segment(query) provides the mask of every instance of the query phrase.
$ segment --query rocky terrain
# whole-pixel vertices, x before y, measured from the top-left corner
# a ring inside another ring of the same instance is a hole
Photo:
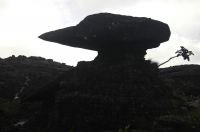
[[[43,84],[38,78],[39,83],[35,82],[32,84],[39,84],[35,88],[24,88],[28,91],[23,90],[17,100],[1,105],[0,114],[0,123],[3,131],[7,132],[11,131],[34,132],[63,132],[67,131],[72,132],[179,132],[196,132],[200,131],[200,99],[199,88],[200,84],[198,80],[200,71],[200,65],[185,65],[159,69],[157,63],[143,59],[147,49],[158,47],[163,42],[168,41],[170,34],[170,30],[168,25],[159,21],[143,17],[137,17],[125,16],[107,13],[101,13],[88,16],[82,21],[78,25],[45,33],[39,36],[41,39],[75,47],[90,49],[98,51],[98,55],[92,62],[79,62],[76,67],[67,67],[61,64],[65,70],[62,69],[63,73]],[[31,79],[25,77],[23,83],[25,87]],[[40,76],[41,72],[35,72]]]
[[[177,98],[173,104],[176,109],[165,115],[157,117],[154,121],[153,130],[146,126],[147,124],[143,121],[147,120],[148,114],[143,115],[143,118],[140,114],[138,117],[142,122],[137,122],[138,125],[143,128],[143,130],[129,127],[129,124],[124,125],[126,126],[116,128],[118,129],[106,131],[107,132],[118,132],[119,130],[124,131],[128,128],[127,131],[134,132],[149,132],[154,131],[163,132],[167,131],[168,132],[180,130],[185,132],[191,131],[198,132],[200,123],[200,91],[199,87],[200,67],[199,65],[183,65],[179,66],[175,66],[167,68],[157,69],[159,73],[159,78],[167,84],[173,92],[174,96],[172,99]],[[19,121],[26,121],[27,119],[40,120],[42,119],[35,119],[32,114],[26,114],[28,113],[23,107],[25,106],[27,110],[27,105],[27,104],[23,104],[20,100],[15,100],[11,101],[10,98],[5,98],[5,96],[1,96],[0,110],[1,114],[0,119],[0,127],[2,132],[17,131],[27,132],[31,131],[28,126],[24,125],[24,127],[18,126],[13,126]],[[28,105],[28,109],[34,112],[38,112],[38,109],[41,110],[41,107],[39,103],[30,103]],[[139,98],[143,97],[145,92],[155,92],[151,89],[143,89],[140,95],[135,96],[135,98]],[[156,100],[148,99],[146,103],[151,106],[152,105],[160,105]],[[151,109],[143,108],[139,110],[142,112],[146,111],[147,113],[155,109]],[[88,62],[79,63],[79,69],[84,67],[85,69],[84,63]],[[82,105],[78,103],[75,110],[79,110]],[[138,82],[140,80],[138,76],[131,76],[137,78]],[[124,109],[128,109],[129,105],[126,105]],[[60,92],[60,96],[62,97],[64,93]],[[67,104],[71,107],[75,107],[71,104]],[[8,89],[12,89],[14,87],[7,87]],[[122,115],[124,111],[120,111]],[[136,122],[132,122],[133,124],[134,126]],[[93,103],[95,101],[93,96]],[[10,71],[4,71],[5,73]],[[125,78],[123,75],[121,78]],[[176,110],[181,111],[180,113]],[[12,64],[9,66],[12,67]],[[5,90],[6,91],[9,93],[9,91]],[[52,112],[52,116],[54,116]],[[68,74],[64,75],[67,76]]]
[[[35,56],[30,57],[22,56],[22,55],[17,57],[13,56],[4,59],[0,59],[0,131],[3,132],[5,128],[6,129],[11,127],[11,126],[22,118],[23,119],[25,115],[29,114],[29,112],[25,113],[24,112],[22,116],[22,111],[21,107],[22,105],[20,101],[22,96],[26,96],[30,95],[36,91],[43,87],[56,78],[65,72],[72,67],[67,65],[56,62],[50,59],[46,59],[41,57],[33,57]]]
[[[2,99],[11,100],[15,97],[16,93],[21,91],[23,86],[24,87],[23,92],[27,90],[35,90],[40,88],[38,87],[42,87],[44,86],[48,83],[53,80],[58,76],[69,69],[71,67],[54,61],[50,59],[46,59],[41,57],[28,57],[22,56],[14,57],[16,56],[12,56],[4,59],[0,59],[0,96]]]

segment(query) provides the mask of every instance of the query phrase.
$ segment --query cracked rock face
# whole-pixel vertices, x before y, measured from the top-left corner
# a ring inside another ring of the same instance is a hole
[[[160,43],[164,42],[168,40],[170,36],[170,30],[167,24],[159,21],[148,18],[142,17],[135,17],[105,13],[101,13],[99,14],[89,15],[76,26],[69,27],[62,29],[52,31],[42,34],[39,38],[49,41],[59,43],[65,45],[93,50],[100,51],[110,49],[142,49],[146,50],[146,49],[158,47]]]

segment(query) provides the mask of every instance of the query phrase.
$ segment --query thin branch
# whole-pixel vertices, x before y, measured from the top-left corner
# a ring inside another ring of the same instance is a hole
[[[176,56],[178,55],[174,56],[170,58],[166,61],[158,65],[159,68],[162,64],[163,65],[168,62],[172,59],[179,56]]]

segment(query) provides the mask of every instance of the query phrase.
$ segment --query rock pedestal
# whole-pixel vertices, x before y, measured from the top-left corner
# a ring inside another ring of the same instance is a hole
[[[52,108],[45,108],[50,110],[47,120],[47,130],[57,130],[64,131],[68,130],[87,131],[96,131],[113,129],[114,130],[118,130],[130,124],[135,128],[150,128],[153,124],[152,120],[153,120],[160,115],[164,114],[171,108],[170,101],[171,92],[165,84],[158,78],[158,68],[156,64],[149,61],[145,61],[144,58],[147,49],[158,47],[160,43],[168,40],[170,36],[170,30],[167,24],[149,18],[125,16],[107,13],[101,13],[88,16],[82,21],[78,25],[42,34],[40,37],[45,40],[70,46],[94,50],[98,51],[98,55],[93,62],[80,62],[77,67],[69,71],[46,88],[46,93],[44,89],[43,94],[40,92],[40,97],[42,101],[48,103],[48,98],[47,93],[52,93],[48,95],[55,97],[50,103],[53,103]]]

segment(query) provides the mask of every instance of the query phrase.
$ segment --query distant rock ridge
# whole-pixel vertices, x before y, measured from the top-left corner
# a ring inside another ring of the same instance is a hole
[[[161,68],[160,70],[160,74],[166,77],[168,77],[166,76],[177,78],[175,77],[179,78],[177,77],[182,77],[187,76],[185,77],[192,76],[200,76],[200,65],[192,64],[188,65],[183,65],[173,66],[165,68]]]

